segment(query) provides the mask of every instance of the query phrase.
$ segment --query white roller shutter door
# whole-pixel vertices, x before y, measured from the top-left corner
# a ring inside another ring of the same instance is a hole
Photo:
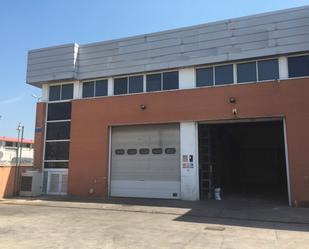
[[[112,134],[111,157],[110,192],[111,196],[132,197],[162,198],[175,199],[180,199],[180,141],[179,124],[164,124],[162,125],[143,125],[119,127],[112,127]]]

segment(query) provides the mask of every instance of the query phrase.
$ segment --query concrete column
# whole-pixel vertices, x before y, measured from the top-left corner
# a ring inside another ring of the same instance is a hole
[[[74,84],[73,87],[74,85],[73,92],[73,99],[78,99],[82,97],[82,83],[81,83],[77,81],[72,84]]]
[[[41,101],[43,102],[47,102],[49,98],[49,85],[47,84],[43,84],[42,87],[42,96]]]
[[[180,125],[180,137],[181,157],[180,162],[181,160],[181,199],[186,200],[199,200],[199,192],[198,161],[198,145],[197,122],[181,122]]]
[[[113,82],[113,78],[108,78],[108,96],[112,96],[114,93]]]
[[[195,88],[195,69],[193,68],[184,68],[179,70],[179,89],[186,89]]]
[[[289,78],[288,71],[288,61],[286,56],[280,56],[278,62],[279,60],[279,79],[283,79],[281,80],[287,79]]]

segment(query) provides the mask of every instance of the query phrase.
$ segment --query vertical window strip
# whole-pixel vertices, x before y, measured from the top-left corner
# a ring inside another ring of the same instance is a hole
[[[65,162],[68,164],[69,163],[69,159],[67,160],[47,160],[46,157],[46,144],[50,142],[60,142],[58,141],[64,142],[68,142],[70,147],[70,139],[72,138],[60,140],[51,139],[53,140],[47,140],[47,126],[48,122],[50,122],[47,117],[48,115],[48,110],[49,104],[46,105],[46,110],[44,130],[44,140],[43,157],[43,170],[54,169],[60,169],[58,168],[53,168],[45,167],[46,163],[53,161],[54,163],[58,163]],[[68,167],[61,167],[59,168],[64,169],[68,170]],[[59,120],[54,120],[56,121],[50,121],[53,122],[63,122]],[[70,126],[71,124],[71,119],[69,120],[65,120],[70,122]]]

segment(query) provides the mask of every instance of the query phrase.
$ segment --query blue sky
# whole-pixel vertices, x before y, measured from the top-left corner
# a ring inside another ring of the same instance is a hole
[[[176,28],[253,14],[305,5],[309,5],[309,0],[227,0],[223,1],[195,0],[85,0],[44,0],[0,0],[0,116],[0,136],[16,136],[16,127],[19,121],[25,126],[25,138],[33,138],[34,133],[35,105],[36,100],[30,94],[40,95],[40,89],[25,84],[27,51],[31,49],[74,42],[82,44],[99,41]]]

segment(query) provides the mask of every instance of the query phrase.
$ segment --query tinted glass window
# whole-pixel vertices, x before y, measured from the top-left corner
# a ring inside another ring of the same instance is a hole
[[[56,103],[48,104],[48,109],[47,120],[64,120],[71,119],[71,102],[65,102],[61,103]]]
[[[45,162],[44,165],[45,168],[68,168],[68,162]]]
[[[148,154],[149,154],[149,149],[147,148],[141,148],[140,150],[139,148],[139,153],[143,155]]]
[[[73,99],[73,84],[65,84],[67,85],[62,85],[62,90],[61,99],[64,100],[69,99]]]
[[[277,79],[279,79],[279,71],[278,60],[276,59],[270,59],[272,60],[268,60],[258,61],[258,75],[259,81]]]
[[[166,148],[165,151],[166,154],[176,154],[176,149],[174,148]]]
[[[128,149],[127,152],[128,155],[136,155],[137,154],[137,150],[135,149]]]
[[[96,80],[95,89],[95,96],[107,96],[108,81],[106,80],[98,80],[97,82]]]
[[[296,57],[292,57],[288,58],[288,63],[289,77],[296,77],[309,76],[309,56],[300,56]]]
[[[179,87],[178,71],[174,71],[176,72],[169,72],[163,73],[163,90],[178,89]]]
[[[84,82],[83,85],[83,89],[82,96],[83,98],[92,97],[94,96],[94,82],[92,81],[90,82]]]
[[[6,141],[5,144],[6,147],[14,147],[15,145],[14,146],[13,142]]]
[[[256,72],[256,62],[251,62],[249,63],[245,63],[237,64],[237,82],[241,83],[242,82],[252,82],[257,81]]]
[[[212,86],[213,84],[213,69],[212,67],[210,68],[206,68],[196,69],[196,85],[197,87],[206,86]]]
[[[135,76],[129,77],[129,93],[134,93],[143,92],[143,77],[142,75],[140,76]]]
[[[147,92],[156,91],[160,91],[161,89],[161,74],[150,74],[152,75],[147,75],[146,78],[146,90]]]
[[[60,95],[61,87],[60,85],[58,86],[50,86],[49,89],[49,100],[51,101],[60,100]]]
[[[68,160],[69,158],[69,142],[46,142],[45,149],[45,160]]]
[[[162,148],[155,148],[153,149],[152,150],[152,154],[162,154]]]
[[[233,65],[226,65],[222,66],[219,66],[215,67],[215,85],[220,85],[229,84],[233,83]]]
[[[116,149],[115,152],[116,155],[124,155],[125,151],[124,149]]]
[[[114,95],[119,95],[128,93],[127,92],[127,78],[117,78],[119,79],[114,79]]]
[[[46,138],[48,140],[54,140],[69,139],[70,137],[70,122],[58,122],[54,123],[54,122],[52,123],[47,123],[47,127]]]

